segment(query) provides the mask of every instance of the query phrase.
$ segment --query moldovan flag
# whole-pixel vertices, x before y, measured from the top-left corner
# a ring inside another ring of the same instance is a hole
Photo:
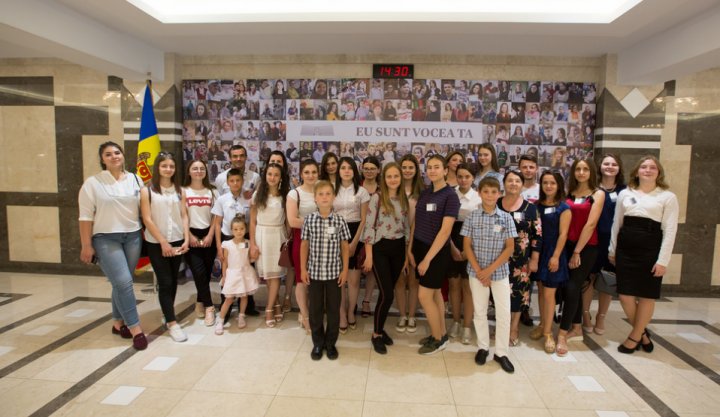
[[[146,184],[152,179],[152,167],[156,157],[160,153],[161,149],[157,126],[153,108],[153,104],[152,91],[150,87],[150,82],[148,82],[145,90],[144,97],[139,138],[137,160],[137,173]]]

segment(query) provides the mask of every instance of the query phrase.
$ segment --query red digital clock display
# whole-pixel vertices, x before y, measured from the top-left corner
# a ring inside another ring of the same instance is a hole
[[[414,64],[373,64],[373,78],[387,78],[391,79],[396,78],[414,78]]]

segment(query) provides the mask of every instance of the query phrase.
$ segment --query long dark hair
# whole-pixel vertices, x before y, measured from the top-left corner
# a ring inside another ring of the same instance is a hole
[[[598,187],[597,166],[592,158],[584,158],[575,160],[571,166],[570,173],[568,181],[568,193],[571,194],[576,190],[579,184],[575,176],[575,171],[578,164],[582,162],[586,163],[589,169],[590,176],[588,180],[588,186],[593,193]]]
[[[288,181],[284,181],[282,178],[283,169],[279,164],[271,163],[266,166],[263,170],[258,187],[256,192],[255,203],[260,209],[265,209],[270,193],[270,187],[267,181],[267,174],[270,169],[278,169],[281,175],[281,179],[278,185],[278,191],[282,201],[282,207],[285,208],[286,197],[289,191],[289,186]]]
[[[606,153],[599,159],[598,168],[598,178],[601,179],[602,177],[602,163],[605,159],[609,157],[613,159],[617,163],[618,167],[618,173],[615,178],[615,186],[621,186],[625,185],[625,178],[622,160],[615,154],[611,153]]]
[[[210,183],[209,179],[209,175],[207,165],[204,160],[200,159],[195,159],[186,165],[185,176],[182,186],[187,187],[191,185],[192,179],[190,173],[192,165],[196,163],[201,163],[205,169],[206,174],[204,178],[202,179],[202,183],[204,187],[211,190],[215,189],[215,186]]]
[[[548,175],[553,176],[557,184],[557,192],[554,199],[554,203],[559,203],[565,199],[565,184],[564,179],[562,175],[559,171],[555,170],[547,170],[542,173],[539,182],[540,184],[539,201],[543,203],[547,198],[542,186],[543,178]]]
[[[332,152],[326,152],[323,156],[320,164],[319,175],[319,180],[325,180],[330,181],[329,174],[326,170],[326,166],[330,158],[334,158],[338,165],[339,170],[339,162],[338,158],[336,154]],[[336,170],[336,179],[339,177]],[[335,185],[337,184],[332,184]]]
[[[181,191],[178,178],[179,178],[178,173],[179,169],[177,161],[172,153],[163,151],[156,156],[153,166],[153,170],[152,177],[150,184],[150,191],[158,193],[161,193],[160,182],[160,178],[159,167],[161,162],[168,160],[172,160],[175,165],[175,170],[170,180],[178,194],[182,192]]]
[[[283,152],[278,150],[274,150],[269,154],[268,158],[265,162],[265,168],[270,164],[270,160],[273,155],[277,155],[281,157],[282,161],[281,172],[281,184],[288,184],[288,188],[290,183],[289,176],[289,171],[290,167],[288,166],[288,162]]]
[[[104,170],[108,169],[102,160],[102,155],[105,149],[109,147],[114,147],[118,149],[124,157],[124,152],[121,146],[118,144],[112,141],[108,141],[101,144],[100,145],[98,151],[99,161],[100,165],[103,170]]]
[[[415,167],[415,172],[414,176],[412,180],[412,193],[410,197],[417,199],[424,188],[424,183],[422,179],[418,160],[412,153],[408,153],[400,159],[400,163],[401,169],[403,161],[410,161]]]
[[[480,149],[486,149],[490,151],[491,155],[491,161],[490,166],[495,172],[499,172],[499,165],[495,148],[492,144],[487,143],[483,143],[478,145],[478,154]],[[478,175],[483,171],[483,168],[479,161],[477,162],[479,169]]]
[[[339,174],[340,167],[343,163],[347,163],[351,167],[353,171],[353,180],[354,194],[357,194],[360,186],[360,175],[356,164],[353,158],[347,157],[341,157],[338,163],[338,171],[336,177],[335,195],[337,195],[339,191],[342,181]]]

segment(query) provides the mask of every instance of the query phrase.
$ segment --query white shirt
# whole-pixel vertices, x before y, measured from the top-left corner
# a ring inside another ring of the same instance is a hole
[[[86,180],[80,190],[78,199],[79,207],[79,221],[93,221],[93,235],[99,233],[125,233],[134,232],[141,229],[139,204],[140,198],[140,191],[143,181],[133,173],[126,172],[124,178],[118,181],[108,171],[104,170]]]
[[[242,179],[244,179],[242,191],[245,192],[245,191],[254,190],[257,186],[259,182],[260,178],[258,174],[250,170],[246,169]],[[220,195],[223,195],[230,192],[229,186],[227,184],[227,176],[229,169],[222,172],[217,176],[215,180],[215,184],[216,188]],[[248,206],[249,206],[249,200],[245,200]]]
[[[161,187],[161,193],[157,193],[148,188],[148,192],[151,193],[150,201],[151,217],[153,222],[167,242],[174,242],[183,240],[184,236],[181,212],[181,194],[176,192],[175,187]],[[145,240],[152,243],[159,243],[147,228],[144,233]]]
[[[343,217],[347,223],[360,222],[361,220],[361,205],[370,201],[370,195],[364,187],[359,186],[357,194],[355,193],[354,186],[344,187],[341,184],[333,204],[335,212]]]
[[[232,236],[231,222],[237,213],[245,215],[246,221],[249,225],[249,205],[244,205],[245,200],[241,196],[235,197],[230,193],[222,195],[218,198],[216,200],[211,211],[212,214],[217,216],[222,217],[221,233],[227,236]]]
[[[539,196],[540,188],[539,184],[535,183],[532,187],[527,188],[523,187],[521,194],[523,198],[533,204],[539,200]]]
[[[481,206],[482,202],[478,192],[470,187],[469,191],[465,194],[462,194],[459,189],[459,185],[454,188],[456,192],[460,201],[460,207],[458,216],[457,221],[465,221],[473,211],[477,209]]]
[[[314,193],[305,191],[300,188],[296,188],[296,189],[289,192],[287,196],[288,200],[286,204],[292,204],[298,207],[298,196],[300,200],[298,213],[298,217],[304,219],[308,215],[317,210],[317,206],[314,199]]]
[[[658,259],[656,263],[663,266],[667,266],[670,260],[677,230],[679,211],[679,205],[675,194],[669,191],[658,188],[647,194],[641,191],[629,188],[622,190],[618,196],[612,229],[609,250],[609,256],[615,256],[617,244],[617,237],[625,216],[648,218],[660,223],[663,233],[663,237]]]
[[[194,190],[190,187],[185,187],[186,203],[188,211],[189,221],[189,227],[196,229],[205,229],[209,227],[212,217],[211,209],[215,199],[217,199],[217,191],[208,189]]]

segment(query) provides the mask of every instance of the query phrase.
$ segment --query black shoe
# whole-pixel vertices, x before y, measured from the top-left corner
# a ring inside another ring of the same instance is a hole
[[[323,348],[319,346],[314,346],[311,352],[311,358],[316,361],[321,359],[323,354]]]
[[[649,342],[646,344],[640,344],[644,352],[651,353],[654,349],[654,345],[652,341],[651,340],[651,335],[650,333],[646,328],[643,334],[643,335],[647,337]],[[641,340],[642,342],[642,337]]]
[[[441,337],[440,342],[443,348],[445,348],[449,343],[449,337],[447,333]]]
[[[372,345],[375,351],[379,354],[385,354],[387,353],[387,349],[382,336],[378,336],[376,337],[372,337],[371,339]]]
[[[532,318],[531,318],[528,310],[525,310],[521,312],[520,321],[522,324],[528,327],[533,327],[534,323]]]
[[[479,349],[475,356],[475,360],[476,364],[480,365],[484,365],[489,354],[489,351],[484,349]]]
[[[424,346],[428,341],[432,339],[432,335],[429,335],[419,340],[418,343],[420,346]]]
[[[333,360],[337,359],[339,355],[339,353],[335,346],[333,345],[326,348],[327,352],[327,355],[328,359]]]
[[[255,317],[260,315],[260,313],[256,310],[253,308],[254,309],[247,308],[245,314],[247,316],[251,316]]]
[[[503,370],[508,373],[514,373],[514,367],[506,355],[501,357],[497,355],[494,355],[494,361],[498,362]]]
[[[394,344],[394,342],[392,338],[383,330],[382,329],[381,336],[382,342],[386,345],[388,345],[389,346]]]
[[[246,307],[246,313],[245,311],[246,316],[259,316],[260,314],[256,309],[255,301],[254,300],[254,296],[250,295],[252,296],[248,296],[248,303]],[[238,300],[238,308],[239,310],[239,305],[240,303],[238,298]]]
[[[639,341],[635,340],[628,336],[627,339],[628,340],[635,343],[635,346],[631,348],[627,347],[623,344],[618,345],[618,352],[626,354],[633,354],[636,350],[640,350],[641,346]]]

